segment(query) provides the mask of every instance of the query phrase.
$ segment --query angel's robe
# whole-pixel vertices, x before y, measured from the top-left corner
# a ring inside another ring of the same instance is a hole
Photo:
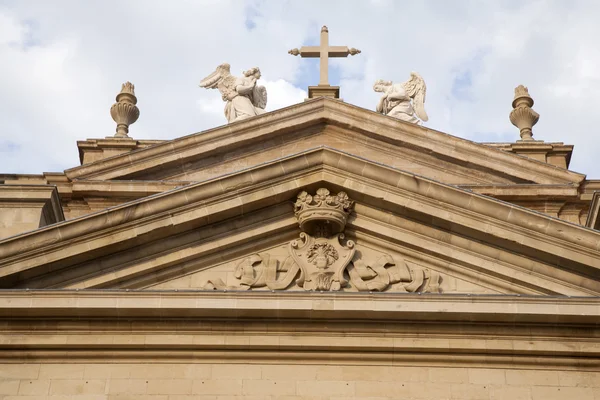
[[[236,91],[237,95],[227,102],[225,106],[225,115],[229,122],[232,122],[252,117],[264,113],[264,109],[256,107],[253,103],[251,98],[256,82],[248,78],[238,78],[236,81]]]
[[[402,86],[402,84],[392,84],[386,91],[386,96],[382,103],[378,108],[377,111],[389,116],[405,121],[417,124],[421,123],[419,119],[415,117],[415,113],[410,98]]]

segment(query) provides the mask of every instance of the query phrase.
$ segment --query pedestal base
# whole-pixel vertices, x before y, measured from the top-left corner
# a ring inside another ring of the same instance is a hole
[[[320,97],[327,97],[339,99],[340,91],[340,86],[320,85],[318,86],[308,86],[308,98],[310,99]]]

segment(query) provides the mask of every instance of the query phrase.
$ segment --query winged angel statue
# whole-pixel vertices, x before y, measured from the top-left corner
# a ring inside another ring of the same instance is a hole
[[[257,82],[261,76],[260,69],[256,67],[251,68],[243,73],[244,77],[238,78],[230,74],[230,64],[224,63],[217,67],[215,71],[201,81],[199,86],[208,89],[218,89],[226,103],[224,113],[229,123],[244,119],[264,113],[267,101],[267,93],[265,86],[257,86]]]
[[[383,93],[377,105],[376,111],[383,114],[405,121],[421,125],[423,121],[428,121],[428,117],[424,107],[426,92],[426,86],[422,77],[417,72],[411,72],[411,78],[406,82],[395,84],[391,81],[377,80],[373,86],[374,91]]]

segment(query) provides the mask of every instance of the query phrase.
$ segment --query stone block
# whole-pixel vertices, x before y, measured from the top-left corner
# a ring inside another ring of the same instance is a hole
[[[190,394],[192,393],[192,389],[193,381],[188,379],[154,379],[148,381],[147,388],[147,394],[167,394],[171,395]]]
[[[18,394],[22,396],[44,396],[49,394],[49,390],[51,381],[47,380],[21,380],[19,387]]]
[[[49,394],[52,396],[59,395],[101,395],[105,394],[106,380],[82,380],[60,379],[53,379],[50,384]]]

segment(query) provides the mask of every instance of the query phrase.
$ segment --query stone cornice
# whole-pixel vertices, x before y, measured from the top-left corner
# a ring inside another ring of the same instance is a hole
[[[518,140],[517,142],[511,143],[482,143],[482,144],[499,149],[539,160],[540,161],[555,165],[562,168],[568,168],[573,150],[574,146],[572,145],[566,145],[562,142],[547,142],[535,140]]]
[[[180,187],[185,186],[191,182],[165,181],[119,181],[115,180],[107,181],[81,180],[77,180],[72,182],[72,193],[74,196],[87,197],[85,196],[109,197],[139,198],[160,193]]]
[[[587,180],[582,183],[580,188],[581,196],[581,200],[587,201],[591,201],[593,197],[596,192],[600,192],[600,180]]]
[[[233,147],[242,147],[260,137],[265,137],[284,132],[289,132],[309,126],[322,123],[324,106],[322,101],[316,100],[289,107],[257,117],[225,125],[155,145],[149,148],[141,149],[122,155],[112,157],[86,165],[72,168],[65,171],[66,175],[71,179],[91,178],[98,179],[112,179],[123,176],[123,168],[127,168],[128,174],[141,171],[159,165],[171,163],[179,163],[183,160],[199,154],[225,151]]]
[[[180,164],[193,158],[204,158],[211,154],[242,148],[252,141],[263,140],[280,135],[290,134],[300,129],[325,123],[364,133],[373,140],[384,141],[438,154],[444,158],[458,159],[462,161],[478,165],[484,168],[508,173],[520,179],[540,183],[580,183],[586,176],[548,164],[422,127],[411,124],[335,100],[319,98],[307,102],[272,112],[253,118],[159,144],[125,154],[64,171],[70,179],[113,179],[138,173],[159,166],[163,166]]]
[[[135,140],[128,137],[124,138],[120,137],[108,137],[104,139],[88,139],[84,141],[78,141],[77,144],[79,152],[79,156],[81,164],[86,164],[97,160],[143,148],[153,146],[153,145],[165,142],[165,140]]]
[[[8,201],[19,200],[25,202],[31,201],[36,202],[43,201],[51,199],[54,194],[55,196],[56,187],[48,185],[34,184],[2,184],[0,187],[0,201]]]
[[[48,224],[60,222],[65,220],[57,189],[54,185],[30,184],[2,184],[0,187],[0,203],[5,204],[12,203],[16,205],[21,205],[34,204],[40,206]]]
[[[352,198],[397,213],[423,217],[431,222],[446,221],[454,225],[453,231],[482,240],[491,240],[496,245],[509,247],[518,253],[527,251],[536,257],[547,255],[558,267],[577,271],[597,282],[600,239],[600,233],[455,187],[443,184],[327,148],[319,148],[242,171],[135,201],[80,218],[58,224],[0,242],[0,276],[9,276],[31,268],[37,268],[70,257],[76,258],[104,247],[126,248],[128,241],[136,245],[227,219],[244,215],[253,210],[291,200],[300,189],[312,185],[328,184],[352,193]]]
[[[327,101],[326,114],[327,122],[335,125],[342,126],[355,130],[359,130],[371,137],[381,136],[392,143],[400,143],[436,153],[444,157],[449,157],[464,160],[483,167],[510,173],[514,176],[538,183],[579,183],[585,179],[585,175],[548,164],[532,159],[513,154],[482,144],[389,117],[346,103],[325,99]]]
[[[590,209],[586,223],[586,226],[593,229],[600,230],[600,220],[598,217],[600,213],[600,191],[594,192],[590,206]]]
[[[60,317],[129,319],[150,317],[164,319],[192,318],[243,319],[247,318],[329,320],[466,322],[555,325],[560,324],[578,324],[600,329],[600,297],[481,295],[447,295],[441,294],[314,292],[191,291],[113,290],[0,290],[0,318],[11,318]]]
[[[551,184],[547,185],[539,184],[470,184],[468,185],[458,185],[462,188],[470,190],[475,193],[486,195],[505,200],[531,200],[554,199],[562,199],[560,200],[570,199],[577,200],[579,193],[578,187],[571,184]]]
[[[26,359],[65,361],[72,363],[99,360],[170,362],[181,360],[263,362],[283,357],[290,361],[329,361],[395,365],[427,363],[431,365],[518,365],[525,368],[578,367],[599,368],[600,344],[598,337],[600,314],[600,299],[538,296],[486,296],[297,292],[293,293],[134,291],[6,291],[0,292],[0,361],[21,362]]]

